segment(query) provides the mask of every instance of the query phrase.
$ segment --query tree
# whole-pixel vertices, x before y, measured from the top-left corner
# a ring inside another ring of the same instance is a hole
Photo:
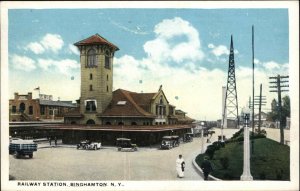
[[[286,125],[286,117],[290,117],[290,97],[287,95],[282,98],[282,114],[281,112],[282,117],[282,121],[284,126]],[[279,120],[279,118],[278,103],[274,98],[271,103],[271,113],[270,111],[267,115],[267,118],[268,120],[273,121]]]
[[[283,125],[286,126],[286,118],[289,117],[290,117],[290,97],[287,95],[283,97],[282,100],[282,113],[283,121]]]

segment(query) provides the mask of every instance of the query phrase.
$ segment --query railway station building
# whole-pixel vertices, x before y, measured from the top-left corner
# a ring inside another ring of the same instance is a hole
[[[98,34],[96,34],[74,44],[80,50],[81,82],[80,97],[78,101],[79,107],[64,114],[64,125],[55,125],[47,128],[54,130],[63,130],[63,141],[66,143],[75,143],[81,140],[87,139],[98,140],[109,143],[120,137],[131,138],[139,144],[153,144],[161,140],[161,136],[174,134],[179,135],[189,132],[192,127],[192,123],[194,120],[188,117],[185,112],[176,109],[174,105],[170,104],[165,94],[161,85],[156,92],[146,93],[138,93],[123,89],[118,89],[113,92],[113,60],[115,52],[119,50],[117,46],[107,40]]]

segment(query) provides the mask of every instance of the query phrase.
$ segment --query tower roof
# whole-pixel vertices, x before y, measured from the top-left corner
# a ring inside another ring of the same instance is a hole
[[[85,39],[75,43],[74,45],[76,46],[89,45],[105,44],[115,49],[116,51],[120,49],[115,45],[104,38],[105,37],[100,36],[97,32],[97,34],[91,36]]]

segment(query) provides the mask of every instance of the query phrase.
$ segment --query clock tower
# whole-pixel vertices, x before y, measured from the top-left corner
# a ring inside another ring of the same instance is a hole
[[[79,49],[80,53],[81,77],[80,109],[80,113],[84,116],[80,122],[82,124],[101,124],[101,122],[97,116],[97,115],[101,115],[111,101],[112,99],[113,73],[113,59],[115,51],[119,50],[119,48],[98,34],[96,34],[88,38],[80,41],[74,44]]]

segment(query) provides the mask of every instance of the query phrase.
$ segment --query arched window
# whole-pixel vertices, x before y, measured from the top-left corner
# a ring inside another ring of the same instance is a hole
[[[94,49],[90,49],[87,54],[87,67],[93,67],[97,66],[96,59],[96,51]]]
[[[105,54],[105,68],[110,69],[110,58],[109,51],[106,51]]]
[[[109,89],[107,85],[107,92],[109,92]]]
[[[91,73],[90,75],[90,80],[94,79],[93,78],[93,75]]]
[[[88,125],[95,125],[95,121],[91,119],[90,119],[85,123]]]
[[[93,91],[93,87],[94,86],[90,85],[90,91]]]
[[[21,103],[19,107],[19,112],[23,113],[25,110],[25,104],[23,103]]]

